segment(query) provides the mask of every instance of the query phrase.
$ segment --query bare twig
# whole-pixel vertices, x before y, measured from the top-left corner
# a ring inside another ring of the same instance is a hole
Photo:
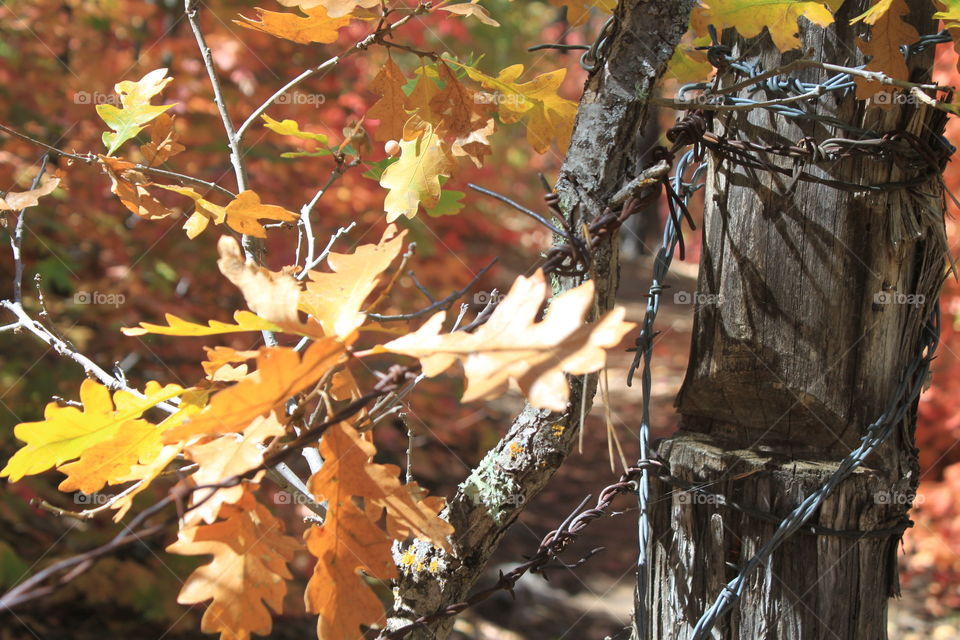
[[[478,272],[466,287],[456,291],[444,298],[435,302],[430,305],[415,312],[405,314],[385,315],[374,313],[368,313],[367,316],[372,319],[380,322],[406,320],[417,318],[437,310],[447,310],[457,300],[473,287],[476,283],[498,260],[495,258]]]

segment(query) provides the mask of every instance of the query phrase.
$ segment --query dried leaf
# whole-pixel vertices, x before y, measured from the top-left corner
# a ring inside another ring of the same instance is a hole
[[[338,40],[338,30],[348,24],[352,18],[348,15],[334,18],[329,16],[324,6],[318,4],[308,9],[303,9],[306,17],[293,13],[269,11],[255,7],[258,21],[241,15],[239,20],[233,20],[235,24],[280,38],[302,44],[317,43],[329,44]]]
[[[198,464],[198,469],[190,476],[197,486],[216,485],[232,477],[241,475],[263,464],[263,453],[260,445],[268,438],[284,435],[285,429],[271,412],[265,417],[256,418],[240,433],[223,435],[203,444],[195,444],[186,448],[186,453],[191,460]],[[187,513],[188,522],[198,518],[208,523],[214,523],[223,504],[235,504],[242,499],[245,489],[243,483],[230,487],[207,489],[197,489],[192,495],[192,504],[198,505]]]
[[[213,524],[199,524],[182,528],[176,541],[166,551],[182,555],[213,555],[213,561],[195,570],[186,581],[177,598],[178,603],[190,605],[213,599],[202,618],[201,630],[206,633],[220,633],[221,640],[249,640],[251,633],[267,635],[272,628],[271,610],[280,614],[287,588],[285,581],[292,578],[287,565],[301,546],[294,538],[284,535],[283,522],[274,517],[267,508],[256,502],[248,489],[236,504],[223,506],[220,514],[221,520]]]
[[[373,625],[383,621],[382,605],[359,574],[360,569],[382,581],[396,577],[396,569],[391,556],[391,540],[416,536],[449,550],[447,538],[453,531],[449,524],[437,517],[443,501],[424,498],[421,490],[415,484],[403,485],[398,480],[399,467],[372,463],[375,447],[349,425],[340,422],[326,431],[321,442],[321,452],[326,462],[323,468],[310,479],[310,489],[318,499],[329,501],[327,518],[322,526],[311,528],[307,535],[307,548],[318,560],[307,588],[306,599],[308,610],[319,615],[317,637],[334,639],[358,637],[360,625]],[[388,533],[376,525],[385,509],[387,515]],[[358,496],[364,499],[364,511],[359,510],[354,502]]]
[[[905,0],[892,0],[886,3],[888,10],[881,12],[868,12],[862,16],[865,22],[871,26],[869,42],[858,37],[857,45],[864,54],[870,57],[866,70],[881,72],[892,78],[900,80],[909,80],[909,72],[903,55],[900,50],[901,45],[913,44],[920,38],[918,31],[903,19],[911,12]],[[857,88],[856,95],[857,99],[863,100],[873,97],[879,92],[883,92],[888,99],[891,95],[890,88],[876,82],[871,82],[861,78],[854,78]],[[891,105],[892,100],[875,97],[875,103],[882,105]]]
[[[39,198],[51,194],[60,184],[60,178],[53,176],[48,176],[43,178],[37,188],[22,192],[6,192],[0,199],[0,211],[6,211],[10,210],[15,211],[35,206],[39,203]]]
[[[458,3],[460,4],[443,5],[436,8],[458,15],[475,17],[483,24],[495,27],[499,27],[500,23],[493,19],[485,8],[478,4],[472,3]]]
[[[150,127],[151,141],[139,147],[144,159],[144,163],[150,166],[155,166],[163,164],[171,157],[183,151],[185,147],[177,141],[178,137],[173,129],[174,118],[165,112],[154,120]]]
[[[266,238],[266,231],[260,222],[262,220],[285,222],[293,222],[299,219],[298,214],[289,211],[279,206],[262,204],[258,194],[250,189],[241,193],[226,206],[226,224],[237,232],[259,238]]]
[[[231,236],[222,236],[218,243],[219,259],[217,263],[222,274],[241,290],[249,308],[260,317],[279,325],[290,325],[295,327],[301,325],[297,311],[297,306],[301,291],[300,283],[288,273],[274,272],[252,263],[247,263],[237,240]]]
[[[310,271],[306,289],[300,296],[300,309],[314,317],[321,325],[326,335],[346,338],[364,323],[366,316],[360,311],[364,303],[380,282],[382,275],[400,253],[406,232],[397,233],[395,225],[389,225],[378,244],[361,245],[351,254],[332,252],[328,255],[327,262],[333,272]]]
[[[111,191],[117,196],[127,209],[141,217],[150,220],[162,219],[173,215],[174,211],[167,208],[149,193],[145,186],[151,184],[138,172],[133,169],[134,165],[126,161],[101,155],[98,159],[101,167],[111,180]]]
[[[408,119],[405,109],[407,97],[402,88],[407,81],[402,71],[391,57],[386,62],[375,77],[369,89],[382,97],[367,111],[365,119],[378,119],[380,123],[373,136],[375,140],[382,141],[398,139],[403,135],[404,124]]]
[[[606,366],[606,349],[615,347],[634,324],[623,321],[625,309],[617,307],[592,326],[583,323],[593,303],[594,288],[591,280],[553,299],[545,319],[536,323],[536,317],[548,290],[542,269],[529,278],[518,277],[507,296],[501,301],[487,322],[474,333],[458,332],[440,335],[445,313],[441,312],[435,315],[417,331],[385,344],[383,349],[419,358],[426,376],[437,376],[459,360],[463,363],[468,385],[462,401],[493,398],[503,393],[512,382],[517,384],[533,406],[558,411],[565,410],[569,391],[564,373],[579,375],[596,371]]]

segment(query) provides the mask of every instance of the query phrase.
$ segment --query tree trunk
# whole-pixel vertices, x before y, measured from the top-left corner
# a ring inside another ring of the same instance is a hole
[[[571,378],[571,400],[565,412],[557,414],[527,406],[509,427],[505,435],[463,482],[443,514],[454,527],[453,554],[448,554],[428,543],[415,541],[410,549],[419,560],[412,566],[439,567],[435,572],[404,570],[395,587],[395,606],[387,628],[396,630],[419,618],[466,599],[509,526],[517,519],[525,504],[538,494],[566,458],[577,439],[580,417],[588,409],[596,390],[596,376]],[[609,199],[633,178],[637,133],[644,119],[649,97],[686,28],[693,0],[621,0],[597,69],[591,73],[583,92],[571,140],[556,187],[562,210],[568,214],[578,206],[581,221],[588,224],[603,213]],[[618,282],[617,237],[611,237],[592,256],[598,311],[602,314],[612,307]],[[417,640],[447,637],[452,627],[453,617],[445,617],[418,628],[407,637]],[[553,284],[555,293],[580,285],[582,279],[567,278]]]
[[[636,604],[648,612],[645,639],[692,639],[693,625],[740,568],[772,535],[780,519],[822,485],[890,403],[908,365],[917,358],[923,330],[942,282],[944,263],[942,186],[938,174],[914,188],[855,192],[744,166],[711,155],[692,347],[687,373],[676,403],[682,418],[680,432],[656,448],[668,463],[674,486],[653,479],[649,504],[652,529],[646,601]],[[913,444],[915,404],[884,446],[835,490],[809,522],[835,530],[874,532],[862,537],[803,532],[793,535],[747,581],[745,591],[727,615],[718,619],[713,638],[794,640],[886,638],[887,599],[899,593],[896,556],[900,533],[917,481],[917,461]],[[812,51],[816,60],[853,67],[865,61],[855,42],[869,30],[862,24],[848,24],[872,3],[848,0],[826,30],[801,19],[801,50],[780,54],[766,32],[749,41],[728,30],[723,40],[739,56],[770,70]],[[847,94],[829,94],[806,108],[873,132],[909,131],[936,148],[943,124],[942,114],[917,103],[878,109]],[[819,143],[834,137],[857,137],[822,121],[798,120],[757,109],[716,114],[711,129],[727,138],[790,146],[807,135]],[[904,170],[898,158],[858,157],[807,163],[799,168],[817,177],[863,185],[907,181],[928,169]],[[910,21],[922,35],[934,32],[930,2],[910,0]],[[928,80],[933,48],[908,60],[913,81]],[[821,82],[832,74],[813,68],[791,72],[810,82]],[[765,153],[772,164],[794,170],[793,162]],[[683,491],[688,484],[705,487],[710,493]],[[720,83],[729,86],[743,78],[729,74]]]

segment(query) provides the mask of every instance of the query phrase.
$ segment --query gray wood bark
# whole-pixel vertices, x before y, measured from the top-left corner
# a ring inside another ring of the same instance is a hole
[[[452,555],[416,541],[413,549],[425,568],[438,559],[438,572],[404,570],[396,586],[394,611],[387,627],[394,630],[421,616],[465,599],[506,531],[516,519],[525,504],[542,489],[567,456],[577,439],[581,410],[588,410],[596,389],[596,376],[590,376],[584,386],[582,378],[571,380],[571,401],[566,411],[558,414],[526,407],[495,446],[460,486],[444,514],[455,528]],[[643,121],[649,96],[686,27],[693,0],[622,0],[616,11],[617,18],[610,42],[607,59],[589,78],[580,104],[571,142],[556,188],[561,198],[561,207],[568,212],[578,205],[586,223],[602,213],[607,199],[634,176],[628,174],[638,129]],[[611,309],[618,281],[616,237],[597,251],[593,258],[599,312]],[[454,622],[449,618],[411,633],[410,638],[445,638]],[[579,285],[580,281],[554,282],[555,293]],[[559,424],[564,428],[559,438],[551,426]]]
[[[841,458],[857,446],[866,426],[883,412],[908,363],[917,356],[920,332],[940,286],[944,272],[942,186],[938,178],[910,192],[854,193],[803,181],[790,190],[790,178],[711,159],[698,290],[704,303],[696,306],[690,363],[676,404],[682,417],[680,433],[657,447],[675,476],[725,495],[745,506],[783,516],[822,484]],[[887,599],[898,593],[896,563],[897,535],[859,539],[797,534],[749,582],[745,595],[717,628],[716,638],[799,640],[885,638]],[[771,535],[776,525],[717,504],[708,497],[678,491],[655,480],[651,491],[652,565],[643,606],[650,612],[647,639],[690,639],[693,624],[739,568]],[[814,522],[835,529],[876,530],[903,519],[917,482],[917,464],[912,438],[915,415],[910,416],[887,444],[825,503]],[[887,131],[906,128],[929,142],[938,131],[937,117],[925,107],[868,108],[851,96],[822,98],[817,110],[868,130]],[[819,123],[794,121],[760,110],[717,116],[713,129],[728,136],[773,144],[792,144],[807,135],[821,141],[836,134]],[[802,50],[825,62],[853,66],[864,63],[854,41],[868,29],[848,22],[872,3],[848,0],[827,30],[801,20]],[[861,158],[805,165],[804,170],[834,180],[873,184],[907,179],[892,162]],[[727,31],[723,42],[768,70],[798,57],[801,52],[779,54],[766,33],[748,42]],[[930,2],[910,0],[911,20],[922,34],[934,32]],[[930,53],[912,58],[914,79],[927,79],[931,61]],[[827,73],[811,68],[801,73],[804,80],[823,81]],[[911,294],[916,304],[883,303]]]

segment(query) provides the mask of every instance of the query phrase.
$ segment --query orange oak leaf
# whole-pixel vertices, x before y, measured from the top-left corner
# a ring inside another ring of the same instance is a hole
[[[269,438],[283,435],[286,431],[274,414],[270,413],[265,417],[256,418],[240,433],[223,435],[202,444],[195,444],[186,448],[186,455],[199,466],[191,477],[197,486],[215,485],[235,476],[239,476],[261,465],[263,461],[263,453],[260,445]],[[197,506],[185,514],[188,521],[198,518],[210,524],[215,521],[222,505],[238,503],[245,491],[243,483],[231,487],[197,489],[192,495],[191,502]]]
[[[300,309],[312,316],[320,323],[326,335],[346,338],[364,323],[366,316],[360,311],[364,303],[380,282],[383,274],[401,251],[406,231],[398,233],[394,225],[389,225],[378,244],[360,245],[352,254],[331,252],[326,260],[332,272],[311,271],[308,275],[309,280],[299,302]]]
[[[301,16],[294,13],[269,11],[259,8],[255,8],[258,20],[241,16],[234,23],[247,28],[263,32],[276,37],[302,44],[317,43],[329,44],[338,40],[338,30],[348,24],[352,18],[348,15],[334,18],[330,17],[322,4],[317,4],[308,9],[302,8],[306,16]]]
[[[374,625],[383,620],[383,607],[358,573],[361,569],[380,579],[396,578],[396,569],[390,553],[392,540],[416,536],[449,550],[448,536],[453,533],[452,527],[436,515],[443,506],[442,500],[425,498],[422,491],[414,482],[404,486],[398,479],[399,467],[371,462],[376,448],[347,423],[340,423],[325,431],[320,447],[325,464],[310,480],[310,490],[317,498],[328,502],[328,517],[322,526],[312,528],[307,535],[307,548],[318,560],[307,588],[306,599],[308,610],[319,615],[318,638],[357,638],[360,625]],[[387,532],[376,526],[385,510]],[[356,497],[363,497],[364,509],[358,509],[355,502]]]
[[[46,176],[40,183],[36,189],[32,189],[22,192],[6,192],[0,199],[0,211],[15,211],[30,207],[36,206],[39,202],[39,198],[51,194],[60,184],[60,178],[53,176]]]
[[[281,407],[291,397],[318,381],[320,377],[341,361],[344,356],[344,344],[333,338],[321,338],[308,347],[301,359],[293,349],[281,347],[268,347],[261,349],[257,362],[257,370],[232,386],[216,393],[205,410],[184,424],[166,431],[163,436],[164,443],[168,444],[199,435],[232,433],[242,431],[255,419]]]
[[[185,582],[177,598],[178,603],[190,605],[212,600],[202,618],[201,630],[206,633],[220,633],[221,640],[249,640],[251,633],[266,635],[272,630],[271,610],[280,614],[287,589],[286,583],[292,576],[287,566],[301,545],[296,539],[285,535],[282,521],[274,517],[267,508],[256,502],[250,490],[246,490],[235,505],[223,505],[220,514],[221,520],[211,524],[193,524],[181,529],[176,542],[167,547],[167,551],[182,555],[213,555],[213,561],[196,569]]]
[[[856,44],[864,54],[870,57],[866,70],[881,72],[894,79],[909,80],[909,72],[903,55],[900,49],[901,45],[912,44],[919,39],[919,32],[903,19],[911,12],[905,0],[893,0],[882,4],[887,5],[886,11],[863,14],[863,21],[871,26],[869,42],[859,37]],[[857,99],[865,100],[874,96],[874,102],[879,105],[891,105],[892,92],[881,83],[868,81],[862,78],[855,78]],[[883,92],[883,96],[875,96],[879,92]]]
[[[336,640],[361,637],[360,625],[372,626],[385,621],[383,606],[380,600],[367,584],[360,571],[380,580],[389,580],[399,577],[391,555],[392,540],[352,503],[347,502],[342,507],[329,510],[323,525],[310,527],[306,535],[307,550],[318,559],[304,594],[307,611],[318,615],[317,632],[318,640]]]
[[[181,452],[183,443],[178,443],[171,445],[165,445],[153,459],[142,464],[134,464],[126,474],[116,478],[115,484],[130,482],[136,483],[117,494],[110,502],[111,508],[116,510],[113,520],[116,522],[121,520],[132,506],[134,498],[151,484]],[[165,419],[157,427],[161,432],[183,423],[206,406],[211,391],[208,389],[188,389],[180,397],[179,410]]]
[[[170,157],[183,151],[185,147],[179,143],[173,126],[174,118],[167,113],[161,113],[150,126],[151,141],[139,147],[144,159],[144,163],[151,166],[163,165]]]
[[[300,216],[279,206],[262,204],[258,194],[250,189],[241,193],[226,206],[226,224],[239,233],[245,234],[260,238],[266,238],[266,231],[259,220],[266,220],[284,222],[295,222]]]
[[[241,364],[235,367],[231,365],[238,363],[243,363],[258,356],[259,352],[255,350],[238,351],[224,346],[219,346],[212,348],[204,346],[207,356],[207,360],[202,361],[201,365],[209,381],[232,382],[239,380],[247,375],[248,369],[247,364]]]
[[[407,98],[402,86],[408,81],[399,66],[390,57],[372,81],[371,90],[382,97],[367,111],[366,119],[379,119],[380,123],[374,135],[374,139],[380,141],[398,139],[403,136],[404,125],[408,118],[405,108]]]
[[[634,324],[622,321],[626,311],[618,306],[593,325],[584,324],[593,303],[594,285],[589,281],[554,298],[544,319],[536,323],[539,310],[549,290],[542,269],[528,278],[520,276],[485,324],[473,333],[459,332],[441,335],[445,312],[436,313],[417,331],[382,345],[386,350],[419,358],[425,375],[434,376],[446,370],[458,360],[462,362],[467,380],[463,401],[494,398],[515,382],[533,406],[558,411],[564,410],[568,401],[569,389],[564,373],[579,375],[597,371],[605,366],[607,349],[615,347]]]
[[[174,211],[166,207],[150,194],[146,186],[153,184],[139,172],[135,170],[132,163],[119,159],[101,155],[98,159],[101,167],[111,180],[111,190],[120,200],[123,205],[132,212],[143,218],[150,220],[162,219],[174,215]]]

